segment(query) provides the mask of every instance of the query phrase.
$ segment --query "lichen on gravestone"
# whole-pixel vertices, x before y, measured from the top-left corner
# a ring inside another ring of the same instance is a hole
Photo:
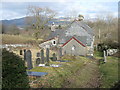
[[[46,52],[46,60],[48,66],[49,64],[49,49],[47,47]]]
[[[26,62],[26,49],[24,49],[24,59]]]
[[[37,58],[36,61],[36,65],[37,67],[40,63],[40,58]]]
[[[45,63],[44,60],[44,50],[42,48],[41,53],[41,63],[44,64]]]
[[[57,54],[53,53],[53,61],[56,61],[57,59],[56,55]]]
[[[32,55],[30,50],[29,49],[26,53],[26,55],[27,67],[28,69],[32,69],[33,68],[32,61]]]

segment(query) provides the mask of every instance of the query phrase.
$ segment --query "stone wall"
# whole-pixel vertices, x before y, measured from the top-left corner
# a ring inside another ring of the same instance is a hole
[[[75,55],[81,55],[86,56],[87,54],[87,48],[78,43],[76,40],[72,39],[72,40],[68,42],[65,46],[62,47],[62,52],[63,56],[64,54]],[[72,48],[75,47],[75,49],[73,51]]]

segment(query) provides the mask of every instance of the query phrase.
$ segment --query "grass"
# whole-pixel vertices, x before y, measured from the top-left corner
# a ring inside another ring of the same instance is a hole
[[[94,57],[97,59],[103,59],[103,52],[95,51],[94,53]]]
[[[87,59],[85,61],[82,57],[78,56],[79,57],[75,57],[71,56],[74,58],[71,58],[71,61],[73,62],[65,62],[61,63],[62,65],[62,67],[56,67],[58,68],[52,67],[37,67],[30,70],[31,71],[44,72],[48,72],[48,75],[40,78],[37,78],[38,83],[37,84],[37,85],[40,89],[40,87],[47,88],[51,88],[49,87],[55,88],[59,88],[63,87],[63,85],[65,82],[66,78],[68,78],[74,74],[81,68],[85,65],[85,63],[91,62]],[[54,64],[58,64],[58,62],[54,62]],[[64,57],[62,58],[66,59],[68,58]],[[53,63],[52,60],[51,63]],[[33,85],[32,87],[34,87]]]
[[[114,86],[114,84],[118,82],[118,60],[119,58],[111,56],[107,56],[107,62],[104,64],[100,64],[99,68],[101,76],[102,76],[101,83],[101,88],[110,88]],[[104,57],[101,56],[101,52],[96,52],[96,55],[95,55],[97,59],[100,59]]]
[[[114,84],[118,82],[118,58],[114,57],[107,57],[107,63],[103,64],[100,65],[100,71],[102,76],[103,74],[102,83],[101,87],[104,88],[112,88],[110,87],[114,86]]]
[[[30,44],[36,43],[36,40],[32,37],[27,37],[20,35],[12,35],[4,34],[0,34],[0,38],[2,35],[2,43],[5,44],[27,44],[25,43]],[[42,39],[39,39],[38,42],[42,41]]]
[[[97,76],[97,73],[94,73],[95,71],[98,67],[97,64],[94,64],[94,61],[91,61],[92,60],[86,59],[90,61],[85,64],[85,63],[83,67],[80,68],[78,67],[78,69],[76,73],[73,73],[73,75],[70,76],[66,81],[69,81],[69,84],[64,86],[65,88],[93,88],[93,87],[97,87],[97,85],[95,85],[93,86],[93,83],[95,82],[95,83],[98,83],[96,81],[97,78],[94,80],[94,82],[92,81],[92,78],[94,78],[95,76]],[[91,86],[90,83],[93,82]],[[85,60],[85,59],[84,59]]]
[[[62,67],[56,67],[58,68],[52,67],[36,67],[30,70],[30,71],[43,72],[48,72],[48,75],[40,78],[35,79],[37,80],[37,83],[34,85],[33,83],[31,87],[34,88],[63,88],[80,88],[80,87],[84,88],[88,87],[89,88],[94,86],[90,86],[92,85],[90,84],[97,83],[96,81],[98,76],[98,68],[97,64],[93,61],[85,57],[79,56],[73,56],[67,55],[61,58],[64,58],[64,60],[71,60],[71,62],[56,62],[50,61],[50,64],[62,64]],[[94,78],[92,81],[92,77],[93,79],[95,76],[96,80]],[[97,87],[95,84],[94,87]],[[94,83],[89,83],[92,82]]]

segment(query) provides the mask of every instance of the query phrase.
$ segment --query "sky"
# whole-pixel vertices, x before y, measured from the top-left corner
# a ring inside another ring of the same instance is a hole
[[[41,0],[34,0],[34,3],[33,0],[19,0],[21,1],[15,0],[2,0],[2,2],[0,4],[0,20],[8,20],[20,18],[25,17],[27,13],[27,7],[30,5],[42,7],[47,7],[59,13],[55,16],[58,17],[74,15],[82,14],[85,18],[96,18],[97,15],[105,15],[109,14],[115,16],[113,17],[117,17],[118,15],[118,1],[120,0],[74,0],[76,1],[72,0],[43,0],[45,1]]]

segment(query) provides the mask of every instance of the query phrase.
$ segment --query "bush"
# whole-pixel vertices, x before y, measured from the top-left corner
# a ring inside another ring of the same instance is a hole
[[[28,82],[29,84],[29,82],[26,72],[26,68],[24,64],[25,62],[18,56],[11,52],[9,52],[4,49],[3,48],[2,55],[2,88],[28,88],[29,86]]]

